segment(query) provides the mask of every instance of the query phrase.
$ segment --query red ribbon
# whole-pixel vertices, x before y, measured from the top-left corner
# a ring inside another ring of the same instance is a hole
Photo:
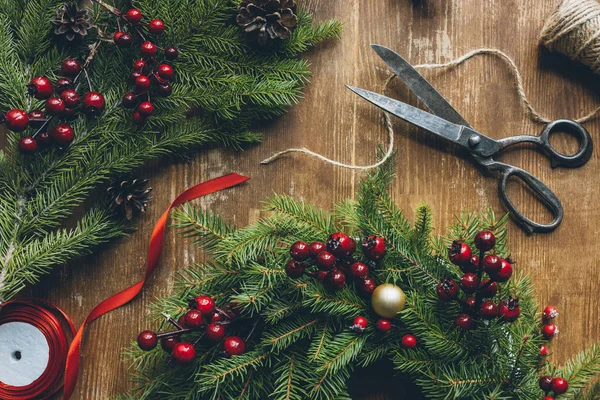
[[[22,388],[9,387],[0,383],[0,399],[14,400],[19,399],[46,398],[53,394],[60,389],[60,377],[64,365],[64,399],[68,400],[72,395],[77,381],[80,361],[81,342],[85,327],[90,323],[101,316],[129,302],[139,294],[144,285],[158,265],[164,242],[164,237],[169,213],[171,209],[191,200],[243,183],[251,178],[233,173],[197,185],[181,193],[164,212],[154,227],[150,240],[144,279],[132,286],[110,297],[99,304],[92,310],[76,333],[70,319],[58,308],[46,302],[39,300],[15,301],[5,303],[0,314],[0,322],[11,322],[6,318],[20,318],[14,315],[23,313],[27,315],[27,321],[36,326],[46,335],[46,331],[50,331],[46,337],[51,347],[50,364],[48,368],[40,378],[30,385]],[[65,358],[67,343],[66,335],[58,322],[50,319],[47,311],[41,306],[34,307],[35,302],[42,303],[46,308],[59,313],[68,323],[75,336],[69,348],[65,364]],[[15,306],[15,311],[11,312],[12,306]]]

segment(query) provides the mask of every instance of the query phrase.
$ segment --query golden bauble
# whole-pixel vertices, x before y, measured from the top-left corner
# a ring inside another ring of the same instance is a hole
[[[396,314],[404,309],[406,300],[405,295],[401,288],[393,284],[383,284],[376,287],[372,294],[371,301],[373,310],[380,316],[384,318],[392,318],[396,317]]]

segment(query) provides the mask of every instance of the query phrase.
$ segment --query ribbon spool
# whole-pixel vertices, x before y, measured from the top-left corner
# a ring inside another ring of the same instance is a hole
[[[35,299],[16,300],[5,303],[0,310],[0,399],[7,400],[40,399],[47,399],[60,390],[69,346],[68,330],[71,336],[75,336],[75,329],[73,324],[64,312],[47,302]]]

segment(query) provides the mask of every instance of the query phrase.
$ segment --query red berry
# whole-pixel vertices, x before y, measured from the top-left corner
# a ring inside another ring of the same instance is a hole
[[[125,13],[124,18],[129,22],[135,24],[140,22],[142,18],[142,14],[140,10],[133,8],[131,8]]]
[[[224,342],[224,349],[225,353],[229,356],[240,355],[244,353],[246,348],[245,341],[239,337],[235,336],[231,336],[226,338]]]
[[[555,400],[555,398],[551,396],[544,396],[543,400]]]
[[[483,267],[486,273],[491,276],[499,272],[502,266],[502,263],[500,258],[495,255],[486,255],[484,258],[483,263]]]
[[[122,102],[123,106],[127,108],[133,108],[137,103],[137,96],[133,93],[126,93],[123,97]]]
[[[547,356],[549,353],[548,347],[544,344],[540,346],[540,353],[539,351],[540,356]]]
[[[173,73],[173,69],[170,65],[166,64],[160,64],[157,70],[159,76],[163,79],[168,80],[172,77]]]
[[[539,378],[538,383],[539,386],[543,391],[548,392],[552,389],[552,385],[553,377],[551,376],[543,376]]]
[[[61,98],[57,97],[52,97],[48,99],[47,98],[45,105],[46,112],[51,115],[56,116],[60,115],[64,112],[65,106],[64,102]]]
[[[299,261],[303,261],[309,258],[310,252],[309,246],[306,242],[302,241],[298,241],[293,243],[290,249],[290,255],[294,260]]]
[[[160,83],[157,90],[158,94],[163,97],[168,97],[172,92],[172,86],[168,83]]]
[[[212,315],[215,310],[215,305],[214,300],[209,296],[205,295],[201,295],[194,298],[195,304],[195,308],[200,311],[202,315],[207,317]]]
[[[477,272],[479,268],[479,263],[480,261],[478,256],[474,255],[473,255],[468,262],[461,265],[459,265],[460,269],[465,273],[470,272]]]
[[[129,33],[123,32],[116,32],[114,36],[113,35],[113,40],[117,45],[121,47],[125,47],[130,46],[133,42],[133,38]]]
[[[469,314],[461,314],[456,318],[455,322],[456,326],[457,326],[465,330],[470,330],[474,328],[474,322],[472,318]]]
[[[555,335],[559,333],[559,331],[556,325],[552,324],[544,324],[541,331],[546,340],[551,340]]]
[[[148,90],[150,86],[151,83],[148,77],[144,75],[139,75],[135,80],[135,86],[137,91],[139,92],[143,92]]]
[[[512,322],[518,319],[520,315],[520,311],[518,299],[514,298],[510,298],[503,301],[498,305],[498,313],[501,319],[508,322]]]
[[[46,147],[50,145],[52,141],[51,137],[47,131],[42,131],[37,135],[36,139],[40,147]]]
[[[368,324],[367,319],[362,316],[358,316],[353,319],[353,323],[352,324],[351,329],[358,333],[362,333],[366,328]]]
[[[29,124],[29,117],[25,111],[17,109],[13,109],[9,111],[4,115],[4,121],[8,129],[14,132],[21,132],[28,128]]]
[[[449,256],[450,261],[456,265],[461,265],[469,263],[472,256],[472,252],[470,248],[466,243],[457,241],[453,241],[452,245],[448,248]]]
[[[300,262],[291,259],[286,263],[285,267],[285,271],[288,276],[293,279],[296,279],[300,277],[304,274],[305,270],[305,266]]]
[[[154,19],[149,22],[148,27],[149,32],[153,34],[160,34],[164,32],[165,28],[164,22],[162,20],[158,19]]]
[[[53,86],[51,82],[47,77],[43,76],[37,76],[33,77],[27,86],[27,93],[37,99],[47,99],[52,95],[53,91]]]
[[[498,282],[505,282],[509,280],[512,275],[513,271],[512,267],[510,263],[503,259],[501,259],[501,266],[500,270],[496,274],[490,275],[491,276],[489,277]]]
[[[495,237],[493,233],[487,230],[482,230],[475,235],[474,241],[477,248],[481,251],[488,251],[494,248],[496,241]]]
[[[153,112],[154,108],[151,102],[147,101],[143,101],[145,102],[140,103],[137,109],[137,110],[141,115],[145,117],[149,117]]]
[[[188,328],[193,329],[198,329],[204,325],[204,321],[201,312],[197,310],[189,310],[185,315],[185,324]]]
[[[64,90],[73,88],[73,84],[71,79],[69,78],[59,78],[56,82],[54,86],[56,93],[61,94]]]
[[[191,343],[187,342],[180,342],[175,345],[171,354],[172,359],[179,364],[184,365],[191,363],[196,357],[196,351],[194,347]]]
[[[45,114],[41,111],[37,110],[33,110],[28,113],[29,123],[31,127],[37,128],[41,127],[46,121]]]
[[[32,136],[28,136],[21,139],[20,138],[19,145],[19,149],[22,153],[29,154],[33,154],[37,151],[38,147],[37,140],[31,137]]]
[[[371,259],[376,261],[382,259],[386,252],[386,246],[385,241],[383,238],[376,236],[369,236],[364,239],[362,244],[363,254],[367,257]]]
[[[317,255],[316,259],[316,263],[319,269],[324,270],[330,270],[334,267],[337,260],[335,256],[330,252],[328,251],[322,251]]]
[[[222,341],[225,335],[225,327],[221,324],[216,323],[212,323],[207,326],[206,331],[206,335],[208,339],[215,342],[219,342]]]
[[[338,232],[329,236],[329,237],[326,243],[326,246],[328,250],[336,255],[341,256],[345,256],[354,252],[356,247],[356,244],[354,240],[344,233]]]
[[[480,316],[485,319],[492,319],[498,316],[498,309],[495,303],[491,301],[486,301],[481,304],[479,312]]]
[[[316,279],[321,282],[324,282],[329,272],[330,271],[318,270],[317,269],[315,276]]]
[[[369,272],[369,269],[367,265],[361,262],[354,262],[350,267],[349,272],[352,277],[356,279],[361,279],[367,277]]]
[[[61,66],[61,70],[63,74],[70,77],[74,77],[81,71],[81,67],[80,62],[73,58],[68,58],[63,61]]]
[[[437,284],[436,290],[439,298],[443,301],[451,301],[457,298],[459,289],[457,284],[453,280],[449,279],[444,279]]]
[[[475,297],[467,297],[464,302],[463,305],[464,310],[467,311],[471,311],[475,310],[477,302]]]
[[[309,250],[310,256],[315,257],[321,252],[325,250],[325,245],[324,243],[319,241],[314,241],[316,242],[312,242],[309,246]]]
[[[461,279],[460,284],[461,289],[466,293],[473,293],[479,288],[480,284],[479,278],[478,278],[476,274],[472,273],[465,273]]]
[[[156,333],[146,330],[140,333],[137,339],[137,342],[140,349],[147,351],[154,349],[158,343],[158,339]]]
[[[365,277],[358,285],[359,289],[362,294],[367,295],[371,295],[375,289],[376,288],[376,284],[374,279],[370,277]]]
[[[210,322],[214,323],[222,321],[224,319],[223,316],[223,315],[216,311],[214,311],[210,317]]]
[[[80,101],[80,97],[78,93],[74,90],[72,89],[66,89],[61,93],[60,97],[63,101],[66,107],[72,108],[76,107],[79,103]]]
[[[105,106],[105,100],[103,95],[99,92],[95,91],[92,91],[85,94],[82,101],[87,113],[92,115],[97,113],[103,110]]]
[[[141,115],[138,111],[134,111],[132,115],[132,119],[134,123],[138,126],[140,126],[146,123],[148,119],[147,117]]]
[[[63,123],[59,123],[51,131],[50,135],[55,142],[60,145],[68,145],[73,141],[75,136],[72,127],[68,124]]]
[[[544,320],[549,321],[557,317],[558,316],[558,312],[556,308],[556,307],[550,305],[546,307],[545,308],[542,315],[542,316]]]
[[[391,328],[391,324],[390,320],[382,318],[376,321],[376,329],[382,332],[386,332],[390,330]]]
[[[146,61],[142,59],[139,59],[134,62],[133,69],[135,71],[141,72],[144,67],[145,67],[146,63]]]
[[[143,57],[149,58],[155,56],[157,51],[156,47],[153,43],[149,41],[145,41],[141,46],[140,49],[140,53],[141,53]]]
[[[411,349],[417,346],[417,340],[415,336],[411,334],[407,334],[402,337],[401,342],[401,343],[404,348],[409,348]]]
[[[160,342],[162,347],[165,352],[171,353],[173,350],[176,344],[180,342],[180,337],[177,335],[174,335],[170,336],[166,336],[162,338]]]
[[[564,379],[559,377],[555,377],[552,381],[551,386],[551,388],[554,393],[554,395],[560,395],[564,393],[568,390],[568,382]]]
[[[491,282],[490,284],[490,279],[485,279],[487,280],[482,281],[480,286],[480,290],[482,297],[489,298],[494,297],[497,293],[498,286],[496,282]]]
[[[164,49],[164,54],[166,59],[171,60],[173,60],[177,58],[179,54],[179,52],[177,48],[175,47],[168,47]]]
[[[344,287],[346,282],[346,278],[343,272],[339,270],[333,270],[328,273],[328,274],[326,278],[326,281],[328,285],[332,288],[336,290],[340,290]]]

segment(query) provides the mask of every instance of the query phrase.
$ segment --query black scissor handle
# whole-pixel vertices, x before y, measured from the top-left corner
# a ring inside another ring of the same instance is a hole
[[[563,217],[563,208],[561,202],[551,190],[541,181],[529,173],[519,168],[502,163],[496,162],[494,168],[499,174],[499,194],[515,220],[519,224],[529,233],[546,233],[554,230],[561,224]],[[553,215],[553,221],[547,224],[538,223],[530,219],[520,212],[510,199],[507,193],[507,187],[508,181],[511,177],[515,177],[521,181],[533,191],[537,196],[539,200]]]

